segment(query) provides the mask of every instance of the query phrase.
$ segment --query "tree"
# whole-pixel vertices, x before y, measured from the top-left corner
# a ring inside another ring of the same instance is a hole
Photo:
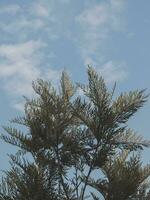
[[[0,194],[1,200],[57,200],[61,199],[68,200],[100,199],[99,194],[103,195],[104,199],[109,200],[125,200],[133,198],[137,195],[138,191],[146,187],[145,183],[150,174],[150,166],[143,167],[140,160],[139,153],[145,147],[149,147],[149,142],[136,134],[133,130],[129,129],[127,125],[128,120],[139,110],[147,100],[148,95],[145,95],[145,90],[137,90],[127,93],[123,93],[115,99],[114,96],[115,86],[110,92],[107,88],[103,78],[97,74],[93,68],[88,67],[88,85],[78,84],[75,87],[65,71],[62,73],[59,90],[55,89],[50,83],[42,80],[38,80],[33,83],[33,88],[37,96],[33,99],[26,98],[25,111],[25,116],[15,118],[12,122],[26,127],[26,133],[14,127],[4,127],[6,133],[1,135],[1,138],[8,143],[18,147],[18,152],[14,155],[10,155],[11,169],[7,171],[1,181]],[[79,95],[78,88],[82,89],[84,96]]]
[[[142,168],[142,164],[139,155],[132,155],[128,160],[129,153],[131,152],[127,151],[125,151],[115,156],[114,155],[113,159],[108,160],[104,166],[102,167],[103,173],[104,173],[106,178],[104,179],[97,179],[96,181],[92,179],[89,179],[88,182],[89,185],[95,188],[101,193],[102,193],[105,198],[106,199],[125,200],[134,199],[136,196],[136,200],[138,199],[139,193],[142,194],[140,199],[147,196],[145,196],[145,192],[148,185],[145,181],[149,176],[150,174],[150,168],[148,165]]]

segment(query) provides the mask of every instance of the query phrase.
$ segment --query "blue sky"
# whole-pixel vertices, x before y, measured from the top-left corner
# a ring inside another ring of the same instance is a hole
[[[150,14],[149,10],[150,6],[150,0],[143,1],[139,0],[134,1],[124,0],[25,0],[1,0],[0,3],[0,109],[1,113],[0,122],[1,125],[7,125],[9,120],[18,115],[22,115],[23,95],[31,97],[33,93],[31,86],[31,81],[41,78],[52,81],[57,86],[61,70],[66,69],[74,81],[86,82],[86,69],[88,64],[92,65],[105,79],[110,87],[117,81],[116,93],[123,91],[127,91],[139,88],[140,89],[147,88],[147,92],[150,93],[150,81],[149,77],[150,73],[150,38]],[[128,124],[146,138],[150,140],[150,128],[149,123],[150,105],[150,101],[137,114]],[[6,154],[12,152],[12,147],[0,142],[0,158],[1,162],[0,169],[5,169],[8,165],[8,158]],[[149,163],[149,149],[144,154],[144,161]]]

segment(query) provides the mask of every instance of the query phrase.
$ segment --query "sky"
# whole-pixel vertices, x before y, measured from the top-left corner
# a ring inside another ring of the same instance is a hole
[[[86,72],[88,64],[93,66],[99,74],[103,76],[110,87],[116,82],[117,83],[116,94],[125,91],[147,88],[147,93],[150,93],[150,34],[150,0],[138,0],[134,1],[128,0],[12,0],[0,0],[0,111],[1,115],[0,120],[0,126],[9,125],[9,120],[17,116],[23,116],[23,96],[29,97],[33,96],[33,91],[31,86],[32,82],[38,78],[50,81],[57,86],[61,71],[67,70],[74,82],[86,82]],[[134,129],[146,139],[150,139],[150,127],[149,123],[150,107],[150,98],[149,101],[137,114],[133,119],[129,121],[129,126]],[[0,141],[0,169],[6,169],[8,166],[8,158],[7,154],[13,152],[13,147]],[[149,154],[150,150],[146,150],[144,154],[144,162],[149,162]],[[1,127],[0,132],[5,133]]]

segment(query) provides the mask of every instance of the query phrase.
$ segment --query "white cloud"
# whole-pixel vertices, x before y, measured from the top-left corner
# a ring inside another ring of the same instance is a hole
[[[84,9],[80,15],[76,17],[76,21],[83,27],[82,37],[85,38],[86,41],[85,42],[86,46],[89,46],[88,49],[90,49],[90,47],[88,42],[91,41],[91,44],[93,41],[96,46],[97,49],[100,44],[101,44],[101,40],[99,39],[103,39],[106,38],[114,31],[122,30],[123,26],[121,25],[124,24],[120,20],[122,12],[121,13],[124,3],[124,1],[122,0],[108,0],[110,1],[100,3],[93,6],[89,6],[89,7]]]
[[[93,66],[91,65],[96,66],[98,64],[94,61],[95,60],[90,57],[85,57],[85,59],[84,63],[87,67],[88,65]]]
[[[32,2],[28,5],[20,7],[19,5],[11,6],[5,6],[4,12],[2,9],[2,11],[6,15],[5,19],[0,22],[0,30],[6,34],[10,35],[15,37],[17,34],[16,40],[20,41],[23,40],[27,40],[32,37],[30,36],[33,34],[38,35],[36,34],[42,33],[51,35],[52,31],[52,25],[49,24],[53,24],[55,20],[53,15],[51,12],[51,5],[47,6],[47,4],[46,3],[39,0],[35,3],[32,3]],[[17,17],[15,16],[11,16],[13,17],[9,18],[8,19],[6,11],[12,13],[16,8],[16,12],[20,11],[21,12],[17,13]],[[54,38],[53,34],[52,37]],[[1,14],[1,9],[0,12]]]
[[[21,112],[24,112],[24,108],[25,102],[23,101],[19,102],[16,102],[12,104],[12,107]]]
[[[98,73],[103,76],[106,82],[109,83],[113,83],[117,81],[121,81],[125,79],[126,78],[128,74],[127,73],[124,69],[123,67],[124,65],[122,64],[120,65],[116,63],[113,63],[113,61],[109,61],[102,66],[97,68]]]
[[[32,81],[38,78],[42,78],[51,81],[56,85],[59,78],[59,71],[52,69],[50,64],[45,63],[44,59],[50,59],[44,52],[45,45],[47,42],[43,35],[43,33],[46,37],[49,33],[48,39],[56,38],[56,34],[52,31],[50,24],[54,22],[54,18],[51,12],[52,7],[45,2],[39,0],[35,3],[31,3],[24,6],[14,5],[7,5],[0,10],[0,14],[5,14],[6,18],[0,22],[0,29],[6,39],[6,42],[8,38],[8,42],[0,45],[0,71],[1,87],[10,95],[13,102],[13,107],[21,110],[23,103],[16,100],[23,95],[28,96],[32,96],[33,92],[32,85]],[[7,14],[17,14],[17,16],[12,16],[11,18],[7,18]],[[38,35],[39,40],[31,39],[37,37],[34,35]],[[54,55],[54,53],[49,50],[49,55]],[[14,39],[11,41],[10,36]],[[44,63],[45,67],[42,67]],[[3,39],[0,40],[3,42]]]
[[[39,65],[41,64],[41,53],[39,53],[39,49],[41,51],[45,44],[39,41],[36,41],[32,40],[27,42],[23,43],[7,45],[1,45],[0,48],[0,56],[3,61],[0,64],[0,77],[2,81],[3,79],[3,88],[5,88],[9,93],[17,95],[22,95],[31,96],[33,92],[31,87],[32,81],[37,79],[38,78],[42,78],[56,81],[58,77],[58,72],[54,70],[50,69],[45,69],[41,70]]]
[[[113,80],[119,79],[117,80],[123,79],[124,75],[122,70],[120,74],[115,67],[114,68],[112,63],[108,62],[106,56],[104,52],[105,46],[107,46],[108,45],[107,40],[117,31],[123,31],[124,29],[124,24],[123,22],[124,20],[122,16],[125,3],[125,1],[123,0],[109,0],[107,1],[102,1],[99,3],[94,5],[92,4],[88,4],[88,8],[87,6],[76,18],[76,22],[80,25],[81,33],[77,39],[76,41],[77,47],[78,45],[85,65],[89,64],[97,66],[101,63],[108,63],[106,64],[102,64],[103,66],[103,71],[102,69],[103,74],[107,75],[107,76],[112,74],[107,71],[113,72],[112,71],[117,75],[115,75],[111,76],[110,79]]]
[[[43,4],[39,2],[37,2],[33,4],[32,8],[32,12],[34,12],[34,14],[35,14],[39,17],[48,17],[49,15],[49,11],[47,7]]]
[[[99,26],[107,22],[108,21],[109,13],[107,12],[107,8],[108,9],[106,5],[95,5],[92,9],[88,9],[90,8],[84,10],[81,14],[81,15],[78,16],[77,20],[81,23],[85,25],[90,26],[90,28],[97,28],[97,26]]]
[[[2,87],[15,96],[19,96],[23,95],[30,96],[32,93],[31,82],[39,77],[57,82],[60,73],[56,70],[53,70],[46,65],[45,68],[40,68],[41,63],[45,62],[43,56],[48,57],[43,50],[46,44],[51,40],[56,40],[59,38],[67,42],[75,43],[77,48],[80,49],[80,53],[86,65],[88,64],[95,65],[96,67],[102,64],[103,66],[97,70],[106,77],[111,76],[111,80],[121,80],[125,76],[123,75],[124,71],[122,66],[114,67],[114,62],[106,62],[106,57],[102,53],[107,38],[115,31],[120,31],[122,28],[122,24],[120,20],[124,4],[124,0],[114,0],[102,1],[97,4],[90,3],[85,5],[84,9],[78,15],[75,20],[75,15],[78,11],[78,8],[73,13],[70,6],[69,15],[66,11],[66,3],[72,2],[69,0],[61,0],[57,1],[53,0],[49,1],[38,0],[36,3],[32,2],[23,6],[14,5],[5,7],[6,19],[0,23],[0,29],[4,36],[5,41],[9,41],[5,44],[0,46],[0,77],[2,81]],[[9,11],[14,14],[17,13],[18,15],[8,19],[7,14]],[[21,108],[22,104],[14,102],[14,107]],[[47,50],[51,51],[50,45]],[[69,28],[72,24],[73,29]],[[10,44],[11,38],[13,42]],[[34,39],[36,38],[41,38],[38,40]]]
[[[4,31],[6,33],[12,34],[16,34],[19,33],[19,37],[25,35],[27,36],[28,34],[26,33],[29,33],[33,31],[37,31],[45,27],[46,25],[46,24],[43,20],[35,18],[36,19],[29,19],[24,16],[21,16],[21,17],[8,23],[2,23],[1,21],[0,25],[0,29]]]
[[[124,2],[124,0],[110,0],[106,2],[101,2],[101,3],[90,6],[84,9],[76,19],[78,22],[86,28],[88,28],[87,32],[89,29],[95,31],[95,29],[99,29],[99,32],[103,31],[104,28],[111,30],[121,29],[122,28],[122,24],[119,18],[119,16],[120,18],[122,13]],[[116,28],[116,23],[119,26],[117,27]],[[101,31],[100,29],[101,27]]]
[[[15,14],[20,11],[21,11],[21,7],[20,6],[16,4],[11,4],[13,5],[1,6],[0,10],[0,14],[5,14],[3,13],[7,14],[5,13],[10,14]]]
[[[70,0],[59,0],[63,3],[70,3],[72,1]]]
[[[124,6],[125,0],[110,0],[110,3],[113,9],[114,7],[116,11],[117,8],[118,11],[122,11],[122,10]]]
[[[13,62],[17,60],[18,61],[22,60],[24,58],[28,58],[32,56],[36,50],[37,50],[44,46],[44,43],[43,43],[39,41],[29,40],[31,41],[28,41],[24,43],[15,44],[1,45],[0,48],[0,56],[4,57],[10,61]]]

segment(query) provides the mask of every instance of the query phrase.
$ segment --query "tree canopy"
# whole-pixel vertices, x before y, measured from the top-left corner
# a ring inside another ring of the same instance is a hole
[[[66,72],[62,72],[59,89],[54,88],[51,83],[40,79],[33,83],[33,88],[36,94],[35,99],[26,99],[24,110],[25,112],[23,117],[18,117],[10,121],[14,124],[21,125],[27,129],[24,133],[21,128],[13,126],[4,127],[5,133],[1,134],[1,138],[7,143],[16,146],[18,150],[15,155],[10,155],[11,168],[7,170],[1,181],[0,192],[0,200],[77,200],[86,200],[84,199],[97,200],[103,198],[106,200],[122,200],[137,199],[140,192],[146,190],[148,186],[148,179],[150,175],[150,165],[143,166],[141,161],[140,154],[144,147],[149,147],[150,142],[144,139],[128,126],[128,121],[144,104],[149,96],[145,94],[145,90],[138,90],[122,93],[116,98],[114,96],[115,90],[115,86],[109,91],[103,78],[90,66],[87,71],[88,79],[88,84],[83,84],[79,83],[74,85]],[[79,94],[79,89],[83,91],[83,95]]]

